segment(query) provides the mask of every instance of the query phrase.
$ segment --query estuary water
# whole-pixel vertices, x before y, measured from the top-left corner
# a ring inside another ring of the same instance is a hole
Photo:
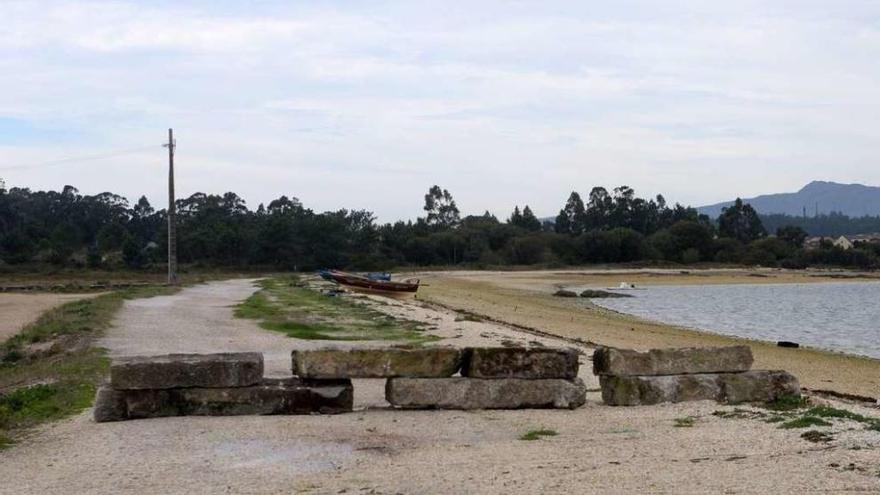
[[[807,346],[880,358],[880,282],[847,282],[842,283],[788,284],[667,286],[650,286],[643,290],[627,291],[633,298],[607,299],[592,299],[598,306],[660,322],[723,334],[768,341],[794,341]]]

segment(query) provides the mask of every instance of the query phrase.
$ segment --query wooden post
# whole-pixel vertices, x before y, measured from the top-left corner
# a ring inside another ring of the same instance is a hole
[[[177,251],[176,228],[176,211],[174,181],[174,153],[176,145],[173,136],[173,130],[169,127],[168,134],[168,142],[165,146],[169,148],[169,170],[168,183],[169,203],[167,212],[168,228],[168,285],[176,285],[178,282],[177,269]]]

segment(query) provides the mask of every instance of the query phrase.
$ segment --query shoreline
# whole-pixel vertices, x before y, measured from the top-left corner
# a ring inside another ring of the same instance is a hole
[[[777,341],[764,339],[753,337],[749,337],[703,328],[693,327],[680,324],[664,322],[663,320],[647,318],[634,314],[608,307],[590,300],[582,301],[585,304],[590,304],[601,310],[609,312],[621,318],[630,318],[642,323],[661,325],[665,325],[685,331],[728,338],[738,340],[750,344],[758,344],[779,347]],[[880,357],[834,349],[815,346],[801,342],[796,342],[799,347],[795,350],[806,350],[835,355],[841,355],[845,357],[860,358],[877,361],[880,364]],[[778,284],[781,285],[791,285],[789,284]]]
[[[774,277],[757,277],[750,274],[768,272],[751,270],[690,273],[645,274],[644,270],[630,271],[612,270],[579,270],[573,271],[493,272],[438,272],[419,274],[428,284],[420,294],[420,299],[455,310],[468,312],[514,326],[585,343],[642,350],[664,347],[697,347],[745,344],[751,347],[755,356],[755,369],[784,369],[798,376],[802,386],[811,390],[869,398],[876,402],[880,395],[880,359],[805,346],[798,348],[782,348],[771,342],[721,334],[658,322],[604,308],[588,300],[552,297],[552,293],[560,283],[566,285],[600,286],[609,279],[620,279],[620,275],[627,275],[639,285],[657,285],[662,277],[662,285],[700,285],[709,280],[714,284],[727,283],[802,283],[840,282],[841,278],[810,273],[773,271]],[[856,275],[863,281],[878,279]]]

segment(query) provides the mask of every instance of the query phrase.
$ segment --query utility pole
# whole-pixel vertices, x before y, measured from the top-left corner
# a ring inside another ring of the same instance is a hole
[[[169,168],[168,185],[169,203],[167,212],[168,230],[168,285],[176,285],[178,281],[177,272],[177,250],[176,227],[176,212],[174,182],[174,155],[176,143],[173,137],[173,130],[169,127],[168,134],[168,143],[162,146],[168,148],[169,152]]]

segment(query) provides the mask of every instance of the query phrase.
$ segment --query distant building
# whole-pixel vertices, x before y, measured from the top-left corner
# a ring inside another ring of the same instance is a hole
[[[833,245],[842,249],[847,250],[853,248],[854,246],[853,242],[848,239],[844,236],[840,236],[840,237],[833,241]]]
[[[854,244],[863,243],[880,243],[880,233],[873,233],[869,234],[859,234],[848,237],[850,241]]]
[[[804,248],[813,249],[820,247],[821,243],[824,238],[820,236],[812,236],[814,237],[809,237],[805,239],[803,246]]]
[[[802,247],[809,249],[815,249],[821,247],[824,242],[841,248],[846,250],[866,244],[880,244],[880,233],[873,233],[869,234],[861,234],[841,236],[836,239],[820,236],[814,236],[806,238]]]

